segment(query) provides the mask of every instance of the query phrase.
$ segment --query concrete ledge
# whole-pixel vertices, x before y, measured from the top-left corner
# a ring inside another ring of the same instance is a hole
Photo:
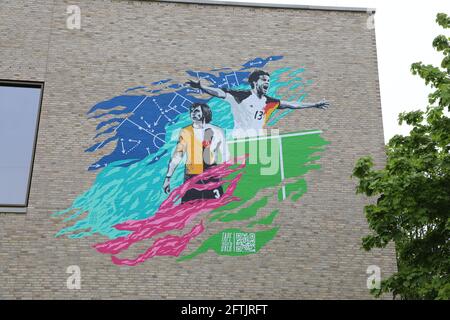
[[[309,10],[332,11],[362,12],[366,12],[372,14],[376,12],[376,8],[350,7],[324,6],[304,5],[277,4],[275,3],[259,3],[227,1],[205,0],[155,0],[153,2],[183,3],[190,4],[218,5],[229,6],[259,7],[262,8],[275,8],[298,9]],[[151,1],[153,0],[146,0]]]
[[[27,213],[27,208],[25,207],[0,207],[0,214],[15,213],[19,213],[23,214]]]

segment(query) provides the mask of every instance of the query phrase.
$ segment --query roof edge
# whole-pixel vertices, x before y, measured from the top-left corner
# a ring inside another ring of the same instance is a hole
[[[179,3],[192,4],[216,5],[231,6],[255,7],[264,8],[274,8],[297,9],[311,10],[330,11],[336,11],[359,12],[365,12],[371,14],[377,13],[375,8],[353,7],[324,6],[306,5],[282,4],[271,3],[247,2],[228,1],[212,0],[153,0],[153,2]]]

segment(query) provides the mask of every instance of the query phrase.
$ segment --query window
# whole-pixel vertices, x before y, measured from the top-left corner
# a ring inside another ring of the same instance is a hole
[[[0,212],[25,212],[28,202],[37,134],[43,89],[43,83],[15,81],[4,81],[0,80]]]

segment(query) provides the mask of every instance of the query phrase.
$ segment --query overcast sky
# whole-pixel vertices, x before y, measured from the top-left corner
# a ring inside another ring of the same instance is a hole
[[[381,93],[385,139],[387,141],[396,133],[407,134],[408,128],[398,126],[397,117],[400,112],[418,109],[425,109],[427,102],[427,96],[430,91],[426,89],[421,79],[410,74],[410,65],[414,62],[421,61],[438,65],[442,59],[440,54],[436,53],[432,47],[434,37],[445,32],[434,22],[437,12],[444,12],[450,15],[450,0],[411,0],[407,1],[391,0],[269,0],[242,0],[241,2],[275,3],[311,5],[318,5],[377,8],[375,19],[379,65]],[[445,34],[449,35],[448,30]]]

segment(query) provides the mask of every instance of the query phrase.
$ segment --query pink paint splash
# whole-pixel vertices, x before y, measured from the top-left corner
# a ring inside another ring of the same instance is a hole
[[[146,252],[140,255],[135,259],[122,259],[112,256],[112,262],[117,265],[123,265],[134,266],[138,264],[142,263],[151,258],[155,256],[179,256],[180,253],[185,250],[190,240],[201,234],[204,230],[203,221],[200,222],[200,223],[193,227],[193,229],[188,233],[180,237],[178,236],[169,235],[162,238],[157,239],[152,246],[148,248]]]
[[[133,244],[153,237],[158,234],[173,230],[181,230],[185,228],[187,224],[200,214],[216,209],[233,201],[239,201],[239,198],[233,196],[234,191],[243,173],[239,173],[233,180],[220,180],[217,182],[212,182],[202,185],[196,184],[199,180],[220,179],[225,177],[245,167],[245,160],[246,156],[236,159],[243,163],[234,169],[231,168],[234,162],[225,163],[212,168],[199,175],[192,178],[187,181],[182,185],[174,190],[162,204],[154,216],[143,220],[132,220],[113,226],[119,230],[133,231],[131,234],[101,243],[92,246],[101,253],[115,255],[127,249]],[[155,241],[153,245],[143,254],[134,260],[122,259],[112,256],[113,263],[121,265],[135,265],[143,262],[155,256],[178,256],[187,246],[191,239],[195,238],[204,231],[202,222],[188,233],[180,237],[178,236],[168,235]],[[176,206],[175,202],[179,199],[190,189],[194,188],[198,190],[209,190],[217,188],[229,182],[229,185],[225,193],[219,199],[206,199],[190,201]]]

